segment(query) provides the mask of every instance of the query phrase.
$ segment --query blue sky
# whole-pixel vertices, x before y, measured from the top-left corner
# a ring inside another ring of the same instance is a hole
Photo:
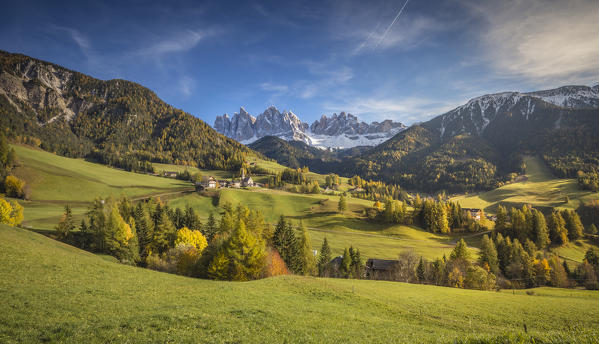
[[[409,124],[431,118],[482,94],[509,90],[528,91],[570,84],[596,85],[599,81],[599,3],[593,0],[435,1],[420,0],[374,1],[240,1],[177,1],[152,3],[139,1],[21,1],[5,3],[0,18],[0,49],[25,54],[56,63],[101,79],[121,78],[137,82],[151,89],[167,102],[212,123],[217,115],[236,112],[242,105],[255,116],[271,105],[291,110],[310,123],[324,114],[347,111],[366,121],[393,119]]]

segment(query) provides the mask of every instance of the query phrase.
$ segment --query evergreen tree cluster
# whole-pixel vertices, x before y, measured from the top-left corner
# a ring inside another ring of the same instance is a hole
[[[505,207],[499,205],[497,212],[497,218],[495,226],[495,230],[503,235],[512,239],[518,239],[520,243],[528,243],[539,249],[543,249],[547,247],[551,244],[556,245],[561,245],[577,240],[582,237],[584,228],[577,212],[573,210],[555,210],[547,216],[541,213],[540,211],[529,206],[523,206],[521,209],[511,208],[509,214]]]
[[[429,198],[422,200],[418,194],[412,201],[413,211],[412,218],[414,223],[420,224],[425,229],[434,233],[447,233],[464,230],[475,232],[479,231],[483,228],[480,223],[473,218],[469,212],[463,210],[458,202],[444,201],[439,197],[438,199]],[[485,216],[481,213],[481,218]]]
[[[305,226],[300,221],[299,230],[299,236],[297,235],[293,225],[282,216],[276,226],[273,237],[273,246],[278,252],[290,271],[296,274],[313,275],[316,273],[316,261],[312,250],[312,246],[309,235]]]
[[[363,269],[359,250],[349,249],[348,253],[349,265],[332,269],[330,248],[326,242],[317,261],[307,229],[301,221],[297,228],[282,216],[274,229],[264,219],[261,213],[240,205],[233,207],[229,202],[222,206],[223,211],[219,220],[212,212],[204,225],[192,207],[172,208],[155,198],[133,203],[127,197],[119,199],[96,199],[90,207],[79,227],[81,231],[76,231],[71,208],[66,205],[65,212],[56,227],[57,238],[90,251],[112,255],[124,263],[142,266],[162,271],[203,278],[244,281],[290,273],[305,275],[316,275],[359,278]]]
[[[353,196],[356,197],[373,201],[380,201],[382,202],[389,198],[397,200],[407,201],[409,198],[408,193],[404,191],[397,185],[390,185],[380,181],[375,181],[371,180],[367,181],[363,179],[359,176],[355,175],[348,180],[349,185],[356,187],[352,193]]]
[[[289,183],[291,186],[287,188],[288,191],[296,193],[311,193],[316,194],[320,193],[320,186],[318,181],[314,181],[306,175],[309,171],[307,167],[294,169],[288,168],[274,175],[269,176],[268,181],[268,188],[275,189],[285,188]]]
[[[359,279],[364,277],[365,266],[359,249],[356,249],[352,246],[345,248],[342,256],[332,259],[332,253],[328,241],[325,235],[318,257],[317,262],[318,276],[323,277],[348,278]]]

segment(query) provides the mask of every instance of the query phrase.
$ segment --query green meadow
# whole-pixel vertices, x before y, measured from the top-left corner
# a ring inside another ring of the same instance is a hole
[[[342,214],[337,212],[338,196],[303,194],[296,194],[283,191],[254,188],[250,190],[236,189],[224,189],[220,191],[219,206],[229,202],[234,206],[241,204],[260,211],[268,222],[275,224],[282,215],[298,224],[300,220],[309,229],[314,249],[319,249],[326,235],[334,254],[341,255],[345,248],[352,246],[359,248],[366,257],[394,259],[402,250],[412,250],[428,259],[433,259],[449,253],[453,248],[456,238],[430,233],[413,226],[382,224],[367,221],[362,218],[363,208],[372,206],[372,202],[356,198],[347,198],[348,210]],[[194,193],[169,200],[169,206],[183,208],[189,205],[198,211],[203,219],[207,218],[210,212],[216,213],[220,210],[213,198]]]
[[[526,173],[523,181],[512,183],[490,191],[475,194],[458,196],[452,200],[457,201],[464,207],[485,209],[483,210],[493,213],[499,205],[520,207],[525,204],[531,204],[538,207],[557,207],[575,209],[583,203],[599,198],[599,193],[594,193],[589,191],[581,190],[575,179],[560,179],[555,177],[544,163],[539,157],[534,157],[528,156],[524,158],[526,166]],[[565,203],[566,196],[569,198],[569,202]]]
[[[500,342],[565,342],[594,343],[599,333],[599,293],[591,291],[541,288],[531,290],[492,292],[378,281],[310,278],[295,276],[271,278],[249,282],[222,282],[187,278],[119,264],[29,231],[2,225],[0,229],[0,276],[11,276],[0,280],[0,342],[8,343],[51,342],[76,343],[135,343],[139,342],[216,343],[403,343],[411,342],[438,343],[472,340]],[[524,331],[524,324],[529,334],[520,336]]]
[[[73,159],[22,146],[15,146],[20,163],[15,173],[27,181],[31,189],[30,201],[21,201],[26,210],[23,226],[43,231],[52,231],[58,222],[66,204],[71,205],[76,223],[82,219],[91,201],[97,197],[118,197],[125,195],[134,199],[157,196],[166,201],[170,206],[183,208],[189,205],[197,211],[204,221],[211,212],[218,214],[225,203],[242,204],[261,212],[267,221],[274,225],[282,214],[296,224],[302,221],[309,230],[314,249],[319,249],[325,236],[329,241],[334,255],[340,255],[346,247],[353,246],[360,249],[364,257],[394,259],[401,251],[410,250],[428,259],[434,259],[449,253],[459,238],[464,237],[470,246],[476,251],[482,235],[460,234],[449,236],[430,233],[414,226],[384,224],[363,220],[363,208],[372,206],[372,201],[348,197],[348,210],[342,214],[337,212],[338,196],[329,195],[297,194],[284,191],[260,188],[242,189],[221,189],[219,200],[193,192],[191,183],[173,179],[129,172],[77,159]],[[527,181],[508,185],[496,190],[474,196],[457,198],[464,207],[482,207],[489,211],[500,202],[517,204],[528,199],[539,201],[542,193],[549,200],[541,205],[559,204],[560,200],[550,201],[550,197],[560,197],[564,194],[544,190],[538,184],[569,185],[571,203],[590,198],[594,195],[579,191],[574,180],[553,179],[537,158],[527,158]],[[596,244],[585,239],[555,250],[561,257],[576,263],[580,262],[589,246]],[[182,166],[155,164],[156,170],[201,172],[202,174],[225,178],[230,172],[200,170]],[[489,206],[482,206],[481,199],[488,199],[492,193],[505,194],[505,189],[511,189],[514,194],[505,200],[500,198]],[[256,160],[257,164],[275,170],[285,168],[271,161]],[[313,174],[324,180],[324,176]]]
[[[167,196],[173,193],[179,193],[193,187],[190,183],[177,180],[129,172],[82,160],[63,157],[43,151],[22,146],[14,145],[18,158],[19,164],[14,173],[25,180],[30,190],[30,201],[21,202],[25,208],[25,218],[24,225],[40,229],[50,229],[54,227],[63,211],[66,204],[71,205],[76,216],[84,213],[89,203],[97,197],[119,197],[123,195],[133,198],[140,198],[155,195],[162,195]]]

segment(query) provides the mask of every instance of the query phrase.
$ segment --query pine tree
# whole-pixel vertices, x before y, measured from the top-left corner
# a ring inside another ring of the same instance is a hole
[[[203,232],[203,233],[207,239],[208,243],[212,242],[217,230],[216,223],[216,221],[213,213],[211,212],[210,212],[206,225],[202,228]]]
[[[452,260],[461,259],[468,260],[470,257],[470,253],[467,247],[467,246],[466,242],[462,239],[460,239],[456,245],[456,246],[452,251],[450,255],[450,259]]]
[[[286,222],[285,218],[281,216],[274,233],[273,240],[274,248],[277,250],[289,269],[290,270],[295,273],[302,273],[303,267],[302,251],[291,224]]]
[[[528,231],[525,213],[522,211],[515,208],[510,209],[510,217],[512,224],[512,230],[514,234],[513,237],[518,239],[520,242],[524,242],[528,236]]]
[[[588,229],[588,233],[593,235],[597,235],[598,233],[597,226],[596,228],[595,224],[591,224]]]
[[[547,224],[544,215],[538,210],[534,209],[533,214],[533,220],[534,240],[537,247],[542,250],[550,243]]]
[[[344,195],[341,195],[339,199],[338,206],[338,211],[341,213],[345,212],[347,210],[347,206],[346,199]]]
[[[341,277],[345,278],[349,278],[350,276],[351,259],[348,248],[345,248],[339,268],[339,271],[341,275]]]
[[[392,223],[394,219],[394,204],[392,200],[393,199],[387,198],[385,201],[383,215],[385,222],[390,223]]]
[[[447,208],[443,202],[438,202],[436,205],[436,220],[435,218],[436,226],[436,230],[442,233],[449,233],[450,230],[447,212]]]
[[[496,275],[499,270],[499,266],[498,253],[494,243],[487,235],[484,235],[481,245],[479,263],[484,267],[486,263],[489,267],[489,271]]]
[[[225,253],[224,249],[220,249],[217,253],[213,258],[208,267],[207,274],[209,278],[219,280],[226,280],[230,279],[229,265],[229,261]]]
[[[266,263],[266,252],[264,242],[246,230],[245,225],[243,221],[239,221],[236,228],[226,245],[226,255],[229,261],[231,274],[230,279],[238,281],[245,281],[260,278]]]
[[[362,261],[361,254],[359,249],[355,249],[352,247],[350,247],[349,252],[351,259],[351,269],[350,267],[352,279],[353,278],[360,279],[362,276],[364,268],[364,265]]]
[[[303,258],[302,267],[302,273],[305,275],[314,275],[316,272],[316,260],[314,256],[313,251],[312,245],[309,234],[307,230],[302,221],[300,221],[300,245],[302,249],[302,260]]]
[[[325,237],[319,254],[318,261],[318,265],[319,275],[322,276],[326,276],[328,273],[329,264],[332,258],[332,254],[326,236]]]
[[[565,226],[565,222],[562,216],[559,211],[555,211],[550,215],[549,227],[549,231],[552,243],[560,245],[566,244],[568,241],[568,232]]]
[[[176,234],[176,229],[168,216],[166,211],[160,211],[160,217],[156,219],[155,224],[152,243],[153,250],[160,254],[166,252],[169,248],[173,247]]]
[[[138,240],[139,254],[143,263],[149,252],[150,248],[154,235],[154,223],[149,214],[149,213],[140,201],[137,205],[134,211],[134,217],[136,225],[137,234]]]
[[[508,217],[506,208],[501,205],[499,205],[497,212],[497,217],[495,223],[495,230],[501,232],[507,229],[508,227]]]
[[[63,240],[67,239],[71,231],[75,229],[75,225],[73,219],[71,207],[68,205],[66,205],[64,214],[62,216],[60,221],[56,227],[55,226],[59,238]]]
[[[201,231],[202,229],[202,220],[201,222],[200,217],[193,209],[193,208],[189,206],[189,205],[185,207],[185,213],[183,216],[183,225],[192,230],[197,231]]]
[[[568,233],[568,238],[573,241],[577,240],[583,236],[583,226],[580,219],[579,215],[573,210],[566,210],[562,212],[566,224],[566,228]]]
[[[425,266],[424,261],[422,255],[416,270],[418,281],[422,283],[425,282]]]

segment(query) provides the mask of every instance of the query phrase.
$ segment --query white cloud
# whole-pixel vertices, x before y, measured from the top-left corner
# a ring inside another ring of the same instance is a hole
[[[268,82],[265,82],[261,84],[260,85],[261,88],[266,91],[279,93],[283,93],[287,92],[288,88],[288,86],[284,85],[276,84]]]
[[[184,76],[178,79],[178,87],[180,92],[183,96],[188,97],[192,94],[193,89],[195,85],[195,81],[192,77]]]
[[[334,112],[347,111],[369,121],[381,121],[387,119],[395,120],[407,124],[413,124],[413,123],[427,120],[435,116],[447,112],[460,104],[449,102],[445,102],[433,99],[414,97],[395,98],[371,96],[372,97],[363,97],[351,98],[344,102],[336,104],[328,103],[324,103],[324,108],[329,111]]]
[[[553,86],[571,83],[596,83],[599,79],[599,5],[596,0],[515,0],[511,1],[473,2],[468,6],[485,21],[486,25],[480,36],[487,57],[500,75],[506,77],[522,77],[539,86]]]
[[[169,37],[163,38],[152,44],[140,50],[139,53],[143,55],[148,55],[157,57],[168,54],[188,51],[192,49],[203,39],[209,35],[208,33],[197,30],[184,30],[170,35]]]

